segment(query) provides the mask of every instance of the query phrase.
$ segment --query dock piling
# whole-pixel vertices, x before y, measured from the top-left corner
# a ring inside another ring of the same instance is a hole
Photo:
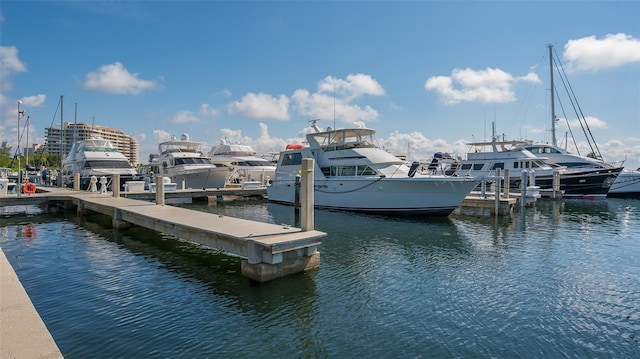
[[[113,197],[120,197],[120,175],[118,174],[114,174],[112,177],[112,191]]]
[[[301,195],[302,199],[301,216],[301,227],[302,231],[309,231],[314,229],[314,179],[313,174],[314,160],[309,158],[302,159],[301,180]]]

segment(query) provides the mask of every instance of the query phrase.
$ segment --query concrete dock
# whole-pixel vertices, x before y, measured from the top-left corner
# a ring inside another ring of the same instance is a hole
[[[23,287],[1,248],[0,249],[0,358],[63,358],[61,352]]]
[[[16,204],[43,204],[68,208],[76,207],[79,215],[95,212],[111,216],[114,228],[125,228],[135,225],[140,226],[246,258],[242,263],[242,274],[256,281],[263,282],[291,274],[319,267],[320,254],[317,249],[326,233],[314,230],[303,230],[299,228],[234,218],[177,207],[157,204],[153,202],[136,200],[113,195],[59,188],[43,188],[48,193],[38,193],[28,196],[0,198],[0,206]]]

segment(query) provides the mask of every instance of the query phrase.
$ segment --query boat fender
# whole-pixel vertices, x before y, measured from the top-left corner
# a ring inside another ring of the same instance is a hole
[[[28,194],[32,194],[36,192],[37,188],[35,184],[31,182],[26,182],[23,186],[23,193]]]

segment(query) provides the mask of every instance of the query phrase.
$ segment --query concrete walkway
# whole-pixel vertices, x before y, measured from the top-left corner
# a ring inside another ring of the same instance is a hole
[[[0,359],[19,358],[63,358],[62,354],[31,301],[4,253],[0,248]]]

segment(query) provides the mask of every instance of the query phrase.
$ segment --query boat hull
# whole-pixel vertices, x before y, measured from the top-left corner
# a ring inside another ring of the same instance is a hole
[[[607,192],[607,197],[618,198],[631,198],[640,199],[640,171],[622,171],[616,179],[616,180],[612,185],[608,193]]]
[[[621,168],[613,169],[595,169],[591,171],[582,170],[580,171],[571,171],[561,172],[560,177],[560,190],[563,191],[563,197],[580,197],[584,198],[593,197],[606,197],[612,185],[621,171]],[[553,189],[553,176],[545,175],[535,175],[535,185],[540,187],[540,189]],[[516,189],[520,188],[520,178],[512,178],[510,182],[510,187]]]
[[[230,173],[229,169],[225,167],[215,167],[213,168],[205,168],[193,170],[183,170],[176,173],[166,173],[161,175],[169,178],[171,182],[177,184],[178,188],[193,189],[220,188],[224,188]]]
[[[434,216],[447,216],[459,206],[469,192],[477,185],[478,181],[470,178],[424,178],[379,178],[341,179],[316,181],[314,187],[314,204],[316,208],[322,208],[358,212],[389,214],[424,214]],[[268,201],[286,204],[295,205],[296,185],[294,181],[282,181],[275,180],[268,189]]]

